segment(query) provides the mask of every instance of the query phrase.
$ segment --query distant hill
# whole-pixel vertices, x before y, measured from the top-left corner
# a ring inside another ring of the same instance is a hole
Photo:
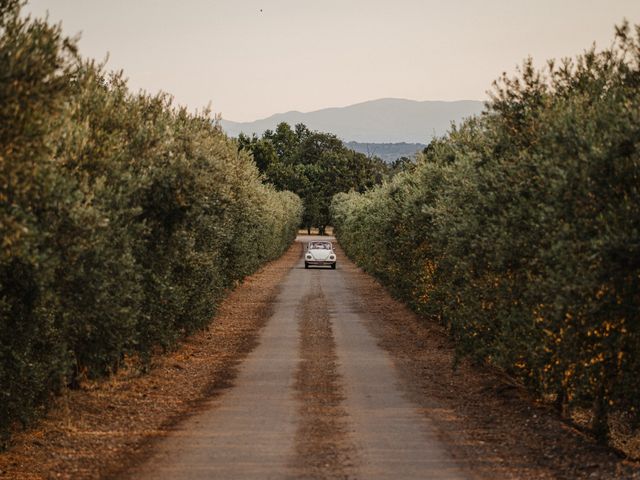
[[[351,141],[345,143],[345,147],[364,154],[368,156],[376,156],[388,163],[392,162],[401,157],[413,158],[416,153],[423,150],[426,146],[425,144],[417,143],[408,143],[404,142],[398,143],[360,143]]]
[[[435,136],[443,135],[450,127],[451,122],[459,123],[463,119],[481,112],[484,104],[479,101],[418,101],[387,98],[360,103],[344,107],[328,108],[306,113],[294,111],[274,115],[264,119],[245,123],[221,120],[222,128],[231,136],[236,136],[240,133],[261,135],[266,129],[274,129],[280,122],[286,122],[293,126],[298,123],[303,123],[312,130],[333,133],[343,140],[364,143],[427,143]]]

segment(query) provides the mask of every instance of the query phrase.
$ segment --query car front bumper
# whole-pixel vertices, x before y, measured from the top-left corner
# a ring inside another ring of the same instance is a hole
[[[309,265],[310,266],[330,266],[336,263],[336,260],[305,260],[305,263]]]

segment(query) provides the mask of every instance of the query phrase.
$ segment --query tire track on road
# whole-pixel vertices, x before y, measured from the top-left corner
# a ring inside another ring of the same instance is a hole
[[[300,361],[296,376],[295,386],[299,404],[299,421],[296,436],[296,456],[292,466],[295,478],[314,479],[343,479],[356,478],[356,451],[349,435],[347,414],[342,404],[344,400],[344,391],[337,368],[337,358],[327,300],[318,285],[314,285],[314,293],[308,294],[302,299],[299,309]]]

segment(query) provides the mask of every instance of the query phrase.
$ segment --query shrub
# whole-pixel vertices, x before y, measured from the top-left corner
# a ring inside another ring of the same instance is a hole
[[[267,261],[278,257],[294,239],[301,219],[302,204],[298,196],[263,185],[255,163],[204,114],[194,115],[173,106],[168,95],[131,94],[121,74],[108,74],[97,64],[82,60],[57,26],[19,16],[19,2],[3,2],[0,8],[0,196],[0,228],[3,236],[0,257],[0,432],[5,440],[16,422],[26,423],[40,412],[49,397],[67,385],[76,386],[86,377],[98,377],[116,371],[126,355],[139,357],[144,363],[156,349],[169,348],[179,339],[209,323],[224,292]]]
[[[364,194],[335,195],[331,206],[338,236],[346,251],[416,309],[443,322],[457,342],[459,353],[492,363],[522,380],[536,395],[555,398],[559,409],[590,405],[594,413],[593,431],[603,440],[607,438],[607,414],[612,408],[639,415],[640,384],[637,377],[640,342],[639,297],[640,167],[640,27],[633,36],[628,25],[618,27],[615,46],[603,52],[590,51],[557,67],[552,61],[547,72],[537,72],[529,59],[515,78],[505,76],[495,83],[494,95],[482,117],[470,120],[429,145],[414,172],[402,173],[384,185]]]

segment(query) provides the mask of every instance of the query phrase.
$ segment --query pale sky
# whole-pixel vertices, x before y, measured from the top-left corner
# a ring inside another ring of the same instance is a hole
[[[250,121],[290,110],[309,111],[387,97],[406,98],[416,100],[485,100],[492,83],[503,71],[513,72],[529,54],[541,66],[549,59],[577,55],[593,44],[606,49],[612,43],[614,26],[626,18],[633,24],[640,24],[640,0],[241,0],[30,0],[25,11],[41,17],[48,11],[51,22],[61,22],[66,35],[82,34],[79,43],[81,55],[101,60],[109,53],[108,70],[123,70],[133,92],[142,89],[154,94],[161,90],[173,95],[176,103],[198,111],[209,105],[227,120]]]

